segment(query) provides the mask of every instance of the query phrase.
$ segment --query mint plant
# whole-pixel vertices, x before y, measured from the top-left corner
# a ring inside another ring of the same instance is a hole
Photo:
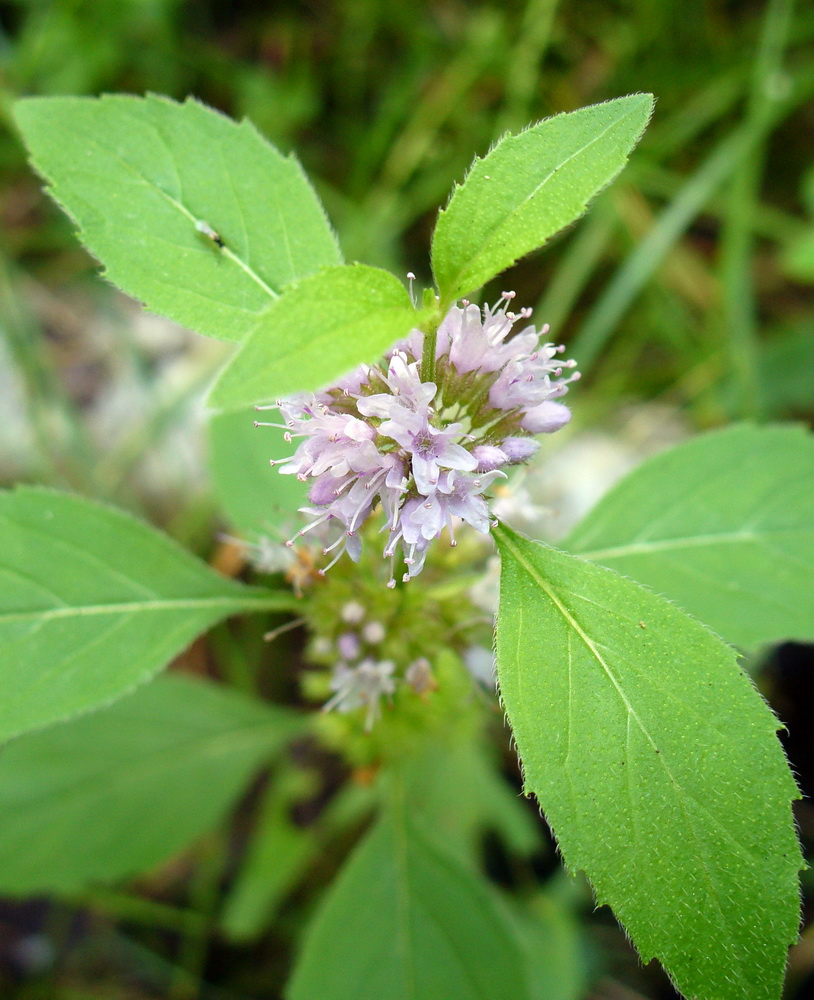
[[[366,264],[345,264],[323,209],[295,159],[282,156],[247,122],[237,124],[196,102],[121,96],[22,100],[15,113],[33,163],[110,280],[159,314],[236,346],[210,394],[214,479],[257,573],[252,585],[225,579],[155,529],[90,500],[26,486],[0,497],[0,628],[7,654],[0,669],[0,735],[11,742],[0,759],[2,890],[69,894],[143,873],[219,822],[257,770],[278,761],[246,860],[223,907],[219,925],[236,941],[258,936],[277,902],[298,880],[325,839],[370,823],[308,927],[286,991],[290,999],[533,1000],[543,994],[528,922],[477,870],[477,832],[489,826],[521,853],[535,849],[528,816],[498,777],[486,746],[498,699],[481,697],[469,670],[492,641],[476,596],[488,552],[477,532],[493,535],[502,564],[495,644],[499,695],[522,763],[525,792],[537,798],[571,873],[585,872],[599,904],[610,905],[645,961],[657,958],[684,996],[701,1000],[771,1000],[780,996],[788,948],[798,932],[800,853],[790,807],[798,792],[775,733],[780,725],[736,660],[738,654],[784,638],[814,638],[814,443],[801,428],[740,426],[707,433],[647,462],[612,490],[556,550],[495,520],[491,496],[571,415],[562,398],[578,374],[508,292],[483,310],[467,298],[575,220],[622,168],[653,111],[651,96],[636,94],[546,120],[502,140],[472,168],[439,215],[430,253],[435,286],[416,298],[398,277]],[[308,713],[202,680],[157,675],[190,641],[229,615],[265,615],[274,640],[293,624],[308,629],[301,698],[328,711]],[[304,791],[283,767],[286,745],[307,732],[372,781],[342,788],[310,833],[295,837],[288,812]],[[234,458],[231,441],[256,421],[256,459],[280,484]]]

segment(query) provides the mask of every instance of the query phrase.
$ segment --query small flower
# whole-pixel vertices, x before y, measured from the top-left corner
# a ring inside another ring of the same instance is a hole
[[[355,660],[359,657],[361,650],[361,645],[358,636],[352,632],[347,632],[340,635],[337,640],[337,647],[339,654],[344,660],[349,661]]]
[[[301,394],[278,404],[287,440],[303,439],[292,456],[271,462],[310,484],[310,506],[302,509],[311,521],[298,535],[317,529],[340,532],[322,551],[336,553],[326,570],[345,552],[356,562],[361,555],[360,526],[381,506],[388,536],[383,555],[391,560],[389,587],[395,586],[394,561],[400,548],[406,568],[405,581],[421,572],[430,542],[447,530],[454,545],[454,523],[461,519],[484,534],[490,529],[491,517],[486,493],[504,468],[527,461],[539,446],[531,435],[556,431],[568,422],[571,413],[559,400],[579,374],[563,375],[575,362],[558,360],[564,348],[540,341],[549,327],[538,332],[531,324],[514,333],[516,322],[530,319],[531,310],[510,311],[514,293],[504,293],[496,306],[481,309],[466,302],[452,307],[437,328],[433,381],[421,380],[425,336],[417,329],[392,350],[381,366],[361,366],[318,395]]]
[[[566,406],[551,400],[546,400],[525,412],[521,422],[522,428],[534,434],[545,433],[552,433],[566,425],[570,419],[570,412]]]
[[[331,683],[331,690],[335,692],[334,697],[324,705],[323,711],[337,710],[341,712],[348,712],[363,706],[367,706],[365,729],[370,731],[380,715],[381,710],[380,701],[383,696],[391,696],[395,690],[395,681],[392,676],[396,666],[392,660],[377,661],[371,658],[366,658],[353,668],[342,662],[336,666]]]
[[[386,638],[386,631],[384,625],[378,621],[370,621],[363,626],[362,635],[364,640],[371,645],[378,645]]]
[[[356,625],[360,624],[365,618],[365,608],[359,601],[349,601],[342,606],[340,613],[340,617],[346,624]]]

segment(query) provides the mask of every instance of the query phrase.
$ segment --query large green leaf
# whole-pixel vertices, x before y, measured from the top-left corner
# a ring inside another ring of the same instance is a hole
[[[285,996],[293,1000],[452,1000],[526,1000],[529,996],[524,959],[517,939],[484,883],[403,816],[387,813],[359,846],[329,893],[306,938],[305,945]]]
[[[503,563],[496,647],[500,690],[524,768],[526,791],[536,795],[557,837],[566,865],[588,874],[600,903],[611,905],[646,962],[657,956],[684,995],[701,1000],[778,1000],[789,946],[798,935],[800,854],[789,804],[798,793],[776,736],[778,722],[735,661],[735,653],[701,625],[658,596],[610,570],[530,541],[502,526],[494,529]]]
[[[516,135],[505,136],[484,158],[475,160],[464,183],[454,189],[448,207],[440,213],[432,242],[432,267],[443,301],[448,302],[474,291],[522,257],[543,245],[549,238],[583,214],[589,201],[619,173],[645,128],[653,108],[653,97],[648,94],[635,94],[547,119]]]
[[[0,890],[20,894],[50,890],[71,892],[96,881],[109,881],[145,871],[180,850],[218,821],[247,783],[253,772],[302,728],[297,717],[216,686],[177,675],[166,675],[105,709],[42,732],[27,734],[4,749],[0,758]]]
[[[755,427],[743,425],[703,435],[649,460],[615,487],[577,527],[564,547],[645,583],[706,623],[729,641],[748,647],[786,638],[814,639],[814,438],[799,426]]]
[[[36,168],[50,184],[50,193],[78,224],[83,242],[104,265],[106,277],[151,309],[199,332],[231,341],[239,341],[287,284],[326,265],[341,263],[341,255],[322,208],[295,158],[282,156],[247,120],[239,124],[190,98],[182,104],[157,96],[106,95],[101,98],[50,97],[26,99],[15,104],[15,115]]]
[[[77,497],[48,490],[24,487],[0,496],[0,740],[99,706],[122,695],[157,673],[197,635],[219,620],[242,611],[289,608],[291,595],[244,587],[222,577],[154,529],[121,512]]]
[[[236,409],[252,403],[277,399],[297,391],[318,389],[362,362],[375,362],[395,342],[403,338],[426,317],[415,310],[403,285],[390,272],[359,264],[326,269],[299,282],[287,290],[266,312],[258,325],[223,372],[210,397],[211,405],[226,409]]]

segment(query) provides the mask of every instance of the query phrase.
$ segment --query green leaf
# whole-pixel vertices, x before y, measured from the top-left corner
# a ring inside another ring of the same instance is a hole
[[[293,444],[284,440],[282,430],[272,427],[255,427],[255,421],[261,416],[252,408],[212,416],[209,431],[209,463],[216,497],[232,525],[251,540],[264,535],[280,543],[297,529],[297,510],[307,502],[307,489],[295,476],[283,475],[270,465],[270,461],[293,453]]]
[[[700,436],[651,459],[616,486],[577,527],[563,547],[637,579],[682,606],[729,641],[747,648],[777,640],[814,638],[814,459],[814,438],[799,426],[756,427],[742,425]]]
[[[793,239],[784,250],[781,256],[781,266],[786,275],[793,280],[803,283],[814,283],[814,227],[809,227]]]
[[[182,104],[157,96],[106,95],[100,98],[49,97],[24,99],[15,105],[15,115],[36,169],[50,183],[49,192],[78,224],[83,242],[104,265],[106,277],[153,310],[204,334],[232,341],[239,341],[287,284],[324,266],[342,262],[340,252],[321,206],[295,158],[282,156],[247,120],[238,124],[191,98]],[[217,234],[224,246],[220,246],[206,232]]]
[[[414,309],[403,285],[389,272],[358,264],[326,269],[295,284],[268,309],[260,322],[222,373],[212,392],[209,404],[226,409],[235,409],[253,403],[277,399],[297,391],[319,389],[362,362],[374,362],[397,341],[403,338],[425,318],[425,314]]]
[[[221,619],[243,611],[288,608],[293,600],[287,593],[274,593],[241,586],[218,575],[162,534],[125,514],[78,497],[47,490],[23,487],[0,495],[0,671],[0,741],[105,704],[150,678],[186,647],[193,638]]]
[[[312,825],[304,828],[296,822],[293,811],[309,792],[312,797],[316,791],[310,776],[297,771],[288,771],[274,778],[263,799],[249,848],[224,906],[220,922],[222,931],[233,941],[248,942],[256,938],[268,925],[281,901],[294,887],[313,858],[319,843]]]
[[[553,895],[540,894],[533,899],[527,911],[516,909],[510,910],[518,934],[525,948],[529,973],[531,1000],[580,1000],[587,995],[592,963],[590,954],[581,936],[579,923],[573,914]]]
[[[307,935],[304,948],[285,996],[293,1000],[448,1000],[528,1000],[528,990],[522,954],[516,937],[485,884],[404,817],[386,814],[356,850],[329,893]]]
[[[221,931],[232,940],[245,944],[257,939],[272,921],[281,903],[296,887],[304,873],[324,857],[329,839],[369,816],[374,803],[373,788],[350,782],[341,788],[315,822],[303,828],[294,815],[295,807],[306,799],[313,799],[316,790],[313,772],[288,771],[274,778],[261,805],[251,842],[224,905],[220,922]]]
[[[796,412],[801,415],[812,410],[812,381],[811,374],[814,369],[814,319],[809,315],[799,321],[799,325],[785,330],[759,344],[759,366],[762,384],[761,391],[762,400],[771,413],[787,415]]]
[[[110,881],[146,871],[184,847],[218,822],[257,769],[302,729],[297,717],[211,684],[169,674],[107,708],[57,727],[26,735],[5,748],[0,759],[0,890],[19,894],[46,891],[71,892],[97,881]]]
[[[498,763],[482,733],[478,733],[481,742],[470,741],[457,734],[456,741],[432,742],[419,754],[404,761],[405,794],[409,809],[422,820],[464,863],[477,869],[482,862],[483,838],[486,832],[497,832],[510,849],[529,856],[543,847],[537,818],[500,773]]]
[[[779,723],[736,663],[735,653],[704,627],[661,598],[612,571],[530,541],[502,526],[494,530],[502,559],[501,596],[497,630],[498,674],[502,698],[524,767],[526,791],[535,794],[554,831],[568,868],[586,871],[600,904],[610,904],[646,962],[657,956],[683,994],[702,1000],[778,1000],[789,945],[797,938],[799,915],[798,871],[802,862],[789,803],[799,795],[775,733]]]
[[[644,131],[654,104],[650,94],[636,94],[549,118],[516,135],[505,136],[484,158],[475,160],[464,183],[454,189],[447,208],[440,212],[432,243],[432,268],[443,301],[448,303],[479,288],[528,253],[542,246],[549,238],[582,215],[591,199],[618,174]]]

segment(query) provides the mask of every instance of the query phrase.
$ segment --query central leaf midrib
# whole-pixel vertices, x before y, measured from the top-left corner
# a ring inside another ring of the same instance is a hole
[[[0,613],[0,625],[39,622],[99,615],[147,613],[228,608],[282,609],[284,605],[274,594],[267,597],[252,597],[226,596],[202,598],[177,598],[146,601],[117,602],[108,604],[78,605],[20,612]]]
[[[575,548],[571,551],[583,558],[597,561],[610,558],[620,558],[624,556],[655,553],[677,550],[685,548],[698,548],[747,543],[757,545],[764,544],[773,537],[792,534],[799,534],[802,529],[798,526],[786,528],[776,528],[759,532],[743,530],[715,534],[691,535],[675,538],[665,538],[648,541],[636,541],[620,545],[585,551]]]
[[[116,161],[148,189],[157,193],[186,217],[194,227],[197,220],[194,214],[181,202],[166,192],[156,183],[144,175],[131,164],[125,160],[117,153],[98,140],[97,134],[83,132],[83,139],[94,145],[104,154]],[[279,292],[273,289],[244,261],[228,247],[222,247],[219,252],[224,256],[230,259],[246,273],[273,301],[279,297]],[[159,133],[153,126],[142,119],[138,119],[140,125],[147,125],[163,140]],[[170,153],[170,158],[175,169],[175,157]]]

